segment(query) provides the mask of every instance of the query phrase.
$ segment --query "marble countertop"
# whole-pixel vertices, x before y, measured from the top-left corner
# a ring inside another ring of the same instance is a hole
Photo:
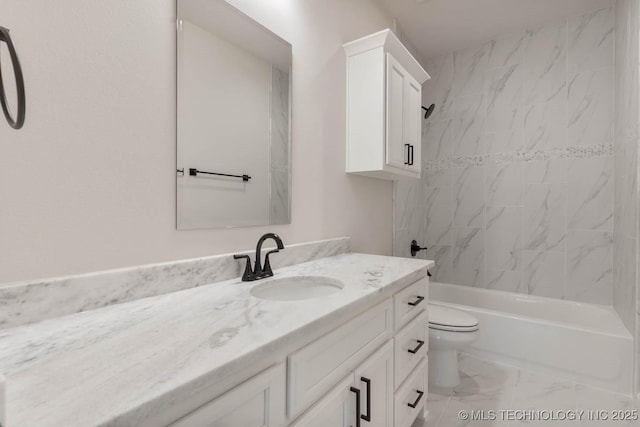
[[[281,360],[290,352],[313,340],[425,275],[434,262],[421,260],[348,253],[275,270],[275,278],[302,275],[325,276],[345,283],[343,290],[327,297],[287,302],[256,299],[250,293],[251,288],[270,279],[254,282],[241,282],[239,278],[163,295],[146,298],[0,331],[0,378],[5,377],[5,427],[22,427],[157,426],[168,421],[169,413],[186,413],[229,388]]]

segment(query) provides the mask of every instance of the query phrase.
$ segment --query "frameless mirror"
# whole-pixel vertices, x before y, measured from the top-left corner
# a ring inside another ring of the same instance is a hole
[[[292,49],[291,45],[223,0],[177,0],[177,229],[194,229],[283,224],[290,223],[291,164],[290,97]]]

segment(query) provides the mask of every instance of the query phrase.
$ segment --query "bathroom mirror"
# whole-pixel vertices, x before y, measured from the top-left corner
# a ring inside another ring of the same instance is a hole
[[[290,223],[291,165],[291,45],[223,0],[177,0],[177,229],[194,229],[286,224]]]

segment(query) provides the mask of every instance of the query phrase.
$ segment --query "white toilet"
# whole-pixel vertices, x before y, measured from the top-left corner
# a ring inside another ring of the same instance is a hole
[[[449,388],[457,386],[460,382],[458,367],[457,351],[476,340],[478,335],[479,323],[475,317],[465,312],[436,304],[430,303],[428,307],[429,329],[429,360],[428,364],[430,385]]]

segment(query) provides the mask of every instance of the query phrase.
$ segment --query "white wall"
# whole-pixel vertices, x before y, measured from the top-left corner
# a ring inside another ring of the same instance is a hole
[[[287,244],[341,235],[351,235],[353,250],[391,254],[391,184],[387,182],[344,174],[345,60],[340,44],[391,25],[391,20],[370,0],[277,0],[266,2],[239,0],[232,2],[293,44],[293,180],[291,225],[224,230],[175,231],[175,6],[172,0],[105,1],[68,0],[64,2],[1,0],[2,24],[10,28],[21,58],[27,86],[27,122],[18,133],[0,121],[0,283],[227,252],[253,247],[259,235],[269,230],[279,233]]]

